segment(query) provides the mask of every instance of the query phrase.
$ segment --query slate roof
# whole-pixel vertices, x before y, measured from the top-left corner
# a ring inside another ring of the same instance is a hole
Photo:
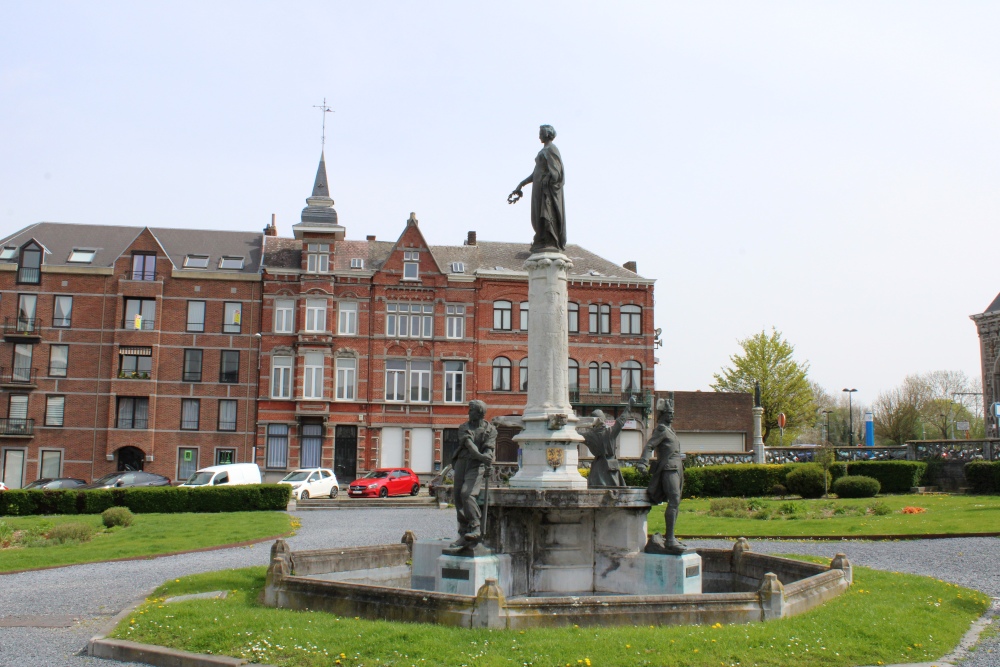
[[[1000,311],[1000,294],[998,294],[990,304],[983,312],[983,314]]]
[[[110,267],[145,228],[138,226],[89,225],[83,224],[40,222],[25,228],[3,239],[0,246],[20,246],[33,237],[46,248],[43,264],[51,266],[77,266]],[[209,255],[208,270],[216,270],[222,256],[244,257],[243,270],[226,270],[235,273],[258,273],[263,233],[256,232],[162,228],[150,228],[176,269],[182,268],[186,254]],[[67,262],[68,258],[73,249],[97,250],[91,263]]]

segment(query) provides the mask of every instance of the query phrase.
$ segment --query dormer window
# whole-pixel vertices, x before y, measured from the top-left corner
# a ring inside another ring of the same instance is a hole
[[[323,243],[311,243],[307,245],[307,272],[312,273],[325,273],[329,271],[329,244]]]
[[[67,261],[71,263],[91,263],[96,255],[96,250],[88,249],[74,248],[70,254]]]
[[[451,262],[451,269],[452,273],[465,273],[465,267],[464,262]]]
[[[183,268],[198,269],[203,269],[208,267],[209,260],[209,256],[205,255],[194,255],[190,254],[185,257]]]
[[[350,262],[350,269],[364,269],[364,260],[361,258],[352,258]]]
[[[30,242],[22,248],[19,261],[17,282],[23,284],[40,284],[40,267],[42,259],[42,249],[36,242]]]
[[[244,257],[223,256],[220,260],[219,265],[219,270],[242,270],[244,266]]]
[[[419,264],[419,251],[404,251],[404,261],[403,280],[418,280]]]
[[[17,251],[17,247],[5,246],[0,251],[0,261],[8,261],[12,260],[16,257]]]

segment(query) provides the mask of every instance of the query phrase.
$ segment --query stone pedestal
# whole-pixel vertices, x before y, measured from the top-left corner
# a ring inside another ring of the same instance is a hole
[[[436,559],[435,588],[437,592],[471,596],[475,596],[488,579],[494,580],[501,590],[505,592],[510,588],[511,558],[502,554],[488,556],[468,557],[441,555]]]
[[[755,407],[752,409],[754,426],[753,445],[754,463],[761,464],[766,463],[765,451],[764,449],[765,445],[762,436],[762,416],[764,411],[762,407]]]
[[[528,380],[527,402],[523,415],[524,430],[514,438],[521,450],[519,471],[510,480],[510,488],[561,489],[587,489],[587,482],[578,472],[578,446],[584,439],[575,429],[577,420],[569,400],[568,376],[567,273],[573,264],[564,254],[556,252],[543,252],[532,254],[524,264],[529,277]]]

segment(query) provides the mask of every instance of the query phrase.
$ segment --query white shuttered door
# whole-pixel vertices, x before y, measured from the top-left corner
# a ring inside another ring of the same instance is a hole
[[[380,467],[401,467],[404,465],[403,454],[403,429],[396,427],[382,429],[380,460]]]
[[[410,468],[415,472],[419,474],[433,472],[433,430],[429,428],[416,428],[411,430],[411,457]]]

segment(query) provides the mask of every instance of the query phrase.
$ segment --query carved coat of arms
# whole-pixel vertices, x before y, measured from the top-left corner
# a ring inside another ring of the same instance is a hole
[[[565,450],[560,447],[551,447],[546,449],[546,462],[555,470],[565,464]]]

